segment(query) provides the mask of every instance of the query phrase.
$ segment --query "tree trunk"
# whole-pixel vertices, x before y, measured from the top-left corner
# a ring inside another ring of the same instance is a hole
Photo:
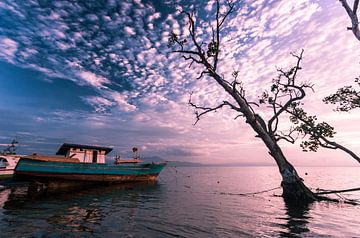
[[[241,95],[222,79],[222,77],[215,72],[209,70],[211,75],[234,99],[238,104],[241,111],[246,119],[246,123],[250,124],[252,128],[262,140],[268,149],[270,154],[275,160],[277,164],[282,177],[281,185],[283,189],[283,193],[282,195],[285,201],[289,203],[293,203],[302,204],[311,202],[317,200],[316,195],[307,187],[305,185],[302,180],[298,175],[295,169],[286,159],[281,149],[273,136],[271,136],[267,129],[263,119],[252,111],[247,102]]]
[[[281,149],[275,140],[262,128],[258,127],[259,122],[256,122],[251,125],[258,134],[265,144],[269,150],[269,153],[275,160],[279,169],[282,179],[281,185],[283,189],[283,193],[282,196],[287,203],[305,204],[317,200],[317,196],[303,183],[303,179],[299,177],[294,167],[291,163],[287,161]]]

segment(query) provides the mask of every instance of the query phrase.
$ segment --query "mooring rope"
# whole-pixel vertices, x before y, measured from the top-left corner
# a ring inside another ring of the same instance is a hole
[[[277,186],[279,187],[276,187],[269,189],[264,190],[255,192],[243,193],[228,193],[222,192],[218,194],[222,195],[231,195],[244,196],[248,196],[253,195],[260,194],[268,192],[282,188],[280,187],[282,186]]]
[[[245,193],[235,193],[219,192],[215,192],[212,194],[229,195],[246,196],[254,195],[259,194],[265,193],[268,192],[282,188],[280,187],[282,186],[278,186],[276,187],[260,191]],[[170,172],[176,173],[173,175],[179,175],[184,178],[190,178],[191,176],[186,174],[179,170],[175,167],[168,167]],[[189,188],[191,188],[191,186],[185,185],[184,186],[184,187]],[[219,182],[220,181],[216,182],[219,183]]]

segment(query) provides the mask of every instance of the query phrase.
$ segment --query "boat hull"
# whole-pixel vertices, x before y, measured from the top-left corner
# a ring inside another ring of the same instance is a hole
[[[13,168],[12,170],[8,169],[10,170],[0,170],[0,180],[7,180],[12,178],[13,176],[14,172]]]
[[[55,179],[79,181],[119,183],[141,181],[154,181],[165,165],[165,163],[157,164],[124,165],[112,166],[104,164],[77,163],[59,162],[51,162],[25,159],[21,159],[15,169],[15,174],[17,178],[37,179],[36,178],[55,180]]]

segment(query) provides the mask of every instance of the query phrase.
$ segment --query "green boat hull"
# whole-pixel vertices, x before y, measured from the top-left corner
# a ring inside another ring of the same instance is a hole
[[[164,163],[152,163],[128,165],[117,165],[113,166],[105,164],[77,163],[61,162],[54,162],[25,159],[21,159],[15,169],[15,175],[17,178],[38,179],[38,178],[51,180],[52,179],[70,180],[77,181],[108,182],[113,182],[118,183],[138,181],[154,181],[166,164]]]
[[[0,180],[7,180],[13,178],[13,174],[0,174]]]

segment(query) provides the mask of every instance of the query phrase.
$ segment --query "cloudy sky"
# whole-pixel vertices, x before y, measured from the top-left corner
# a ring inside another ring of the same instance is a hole
[[[165,159],[209,163],[273,163],[265,148],[241,118],[234,120],[236,114],[226,109],[203,118],[196,126],[193,109],[188,106],[189,94],[193,91],[193,100],[200,105],[213,106],[225,99],[222,91],[209,77],[196,81],[197,69],[188,69],[188,63],[171,53],[167,45],[169,33],[187,34],[184,17],[179,10],[196,9],[200,36],[207,36],[214,11],[214,1],[142,1],[104,0],[84,1],[0,0],[0,144],[6,144],[16,136],[20,142],[19,153],[54,153],[62,142],[113,146],[115,150],[112,154],[128,155],[132,146],[139,146],[142,154],[148,156],[160,156]],[[360,110],[349,113],[333,112],[334,106],[322,104],[322,99],[342,85],[350,85],[359,74],[360,46],[350,31],[346,30],[350,23],[339,2],[335,0],[294,0],[288,1],[261,0],[237,2],[233,13],[225,24],[222,40],[220,71],[226,78],[234,70],[239,70],[239,77],[246,87],[248,97],[255,100],[276,75],[276,66],[285,68],[295,63],[289,52],[305,51],[300,77],[302,81],[312,81],[315,85],[315,93],[309,92],[304,107],[311,114],[317,114],[319,119],[334,125],[337,132],[336,141],[360,154]],[[321,149],[316,153],[303,153],[298,145],[282,144],[288,159],[298,165],[358,165],[349,156],[341,152]],[[284,119],[284,128],[289,123]]]

